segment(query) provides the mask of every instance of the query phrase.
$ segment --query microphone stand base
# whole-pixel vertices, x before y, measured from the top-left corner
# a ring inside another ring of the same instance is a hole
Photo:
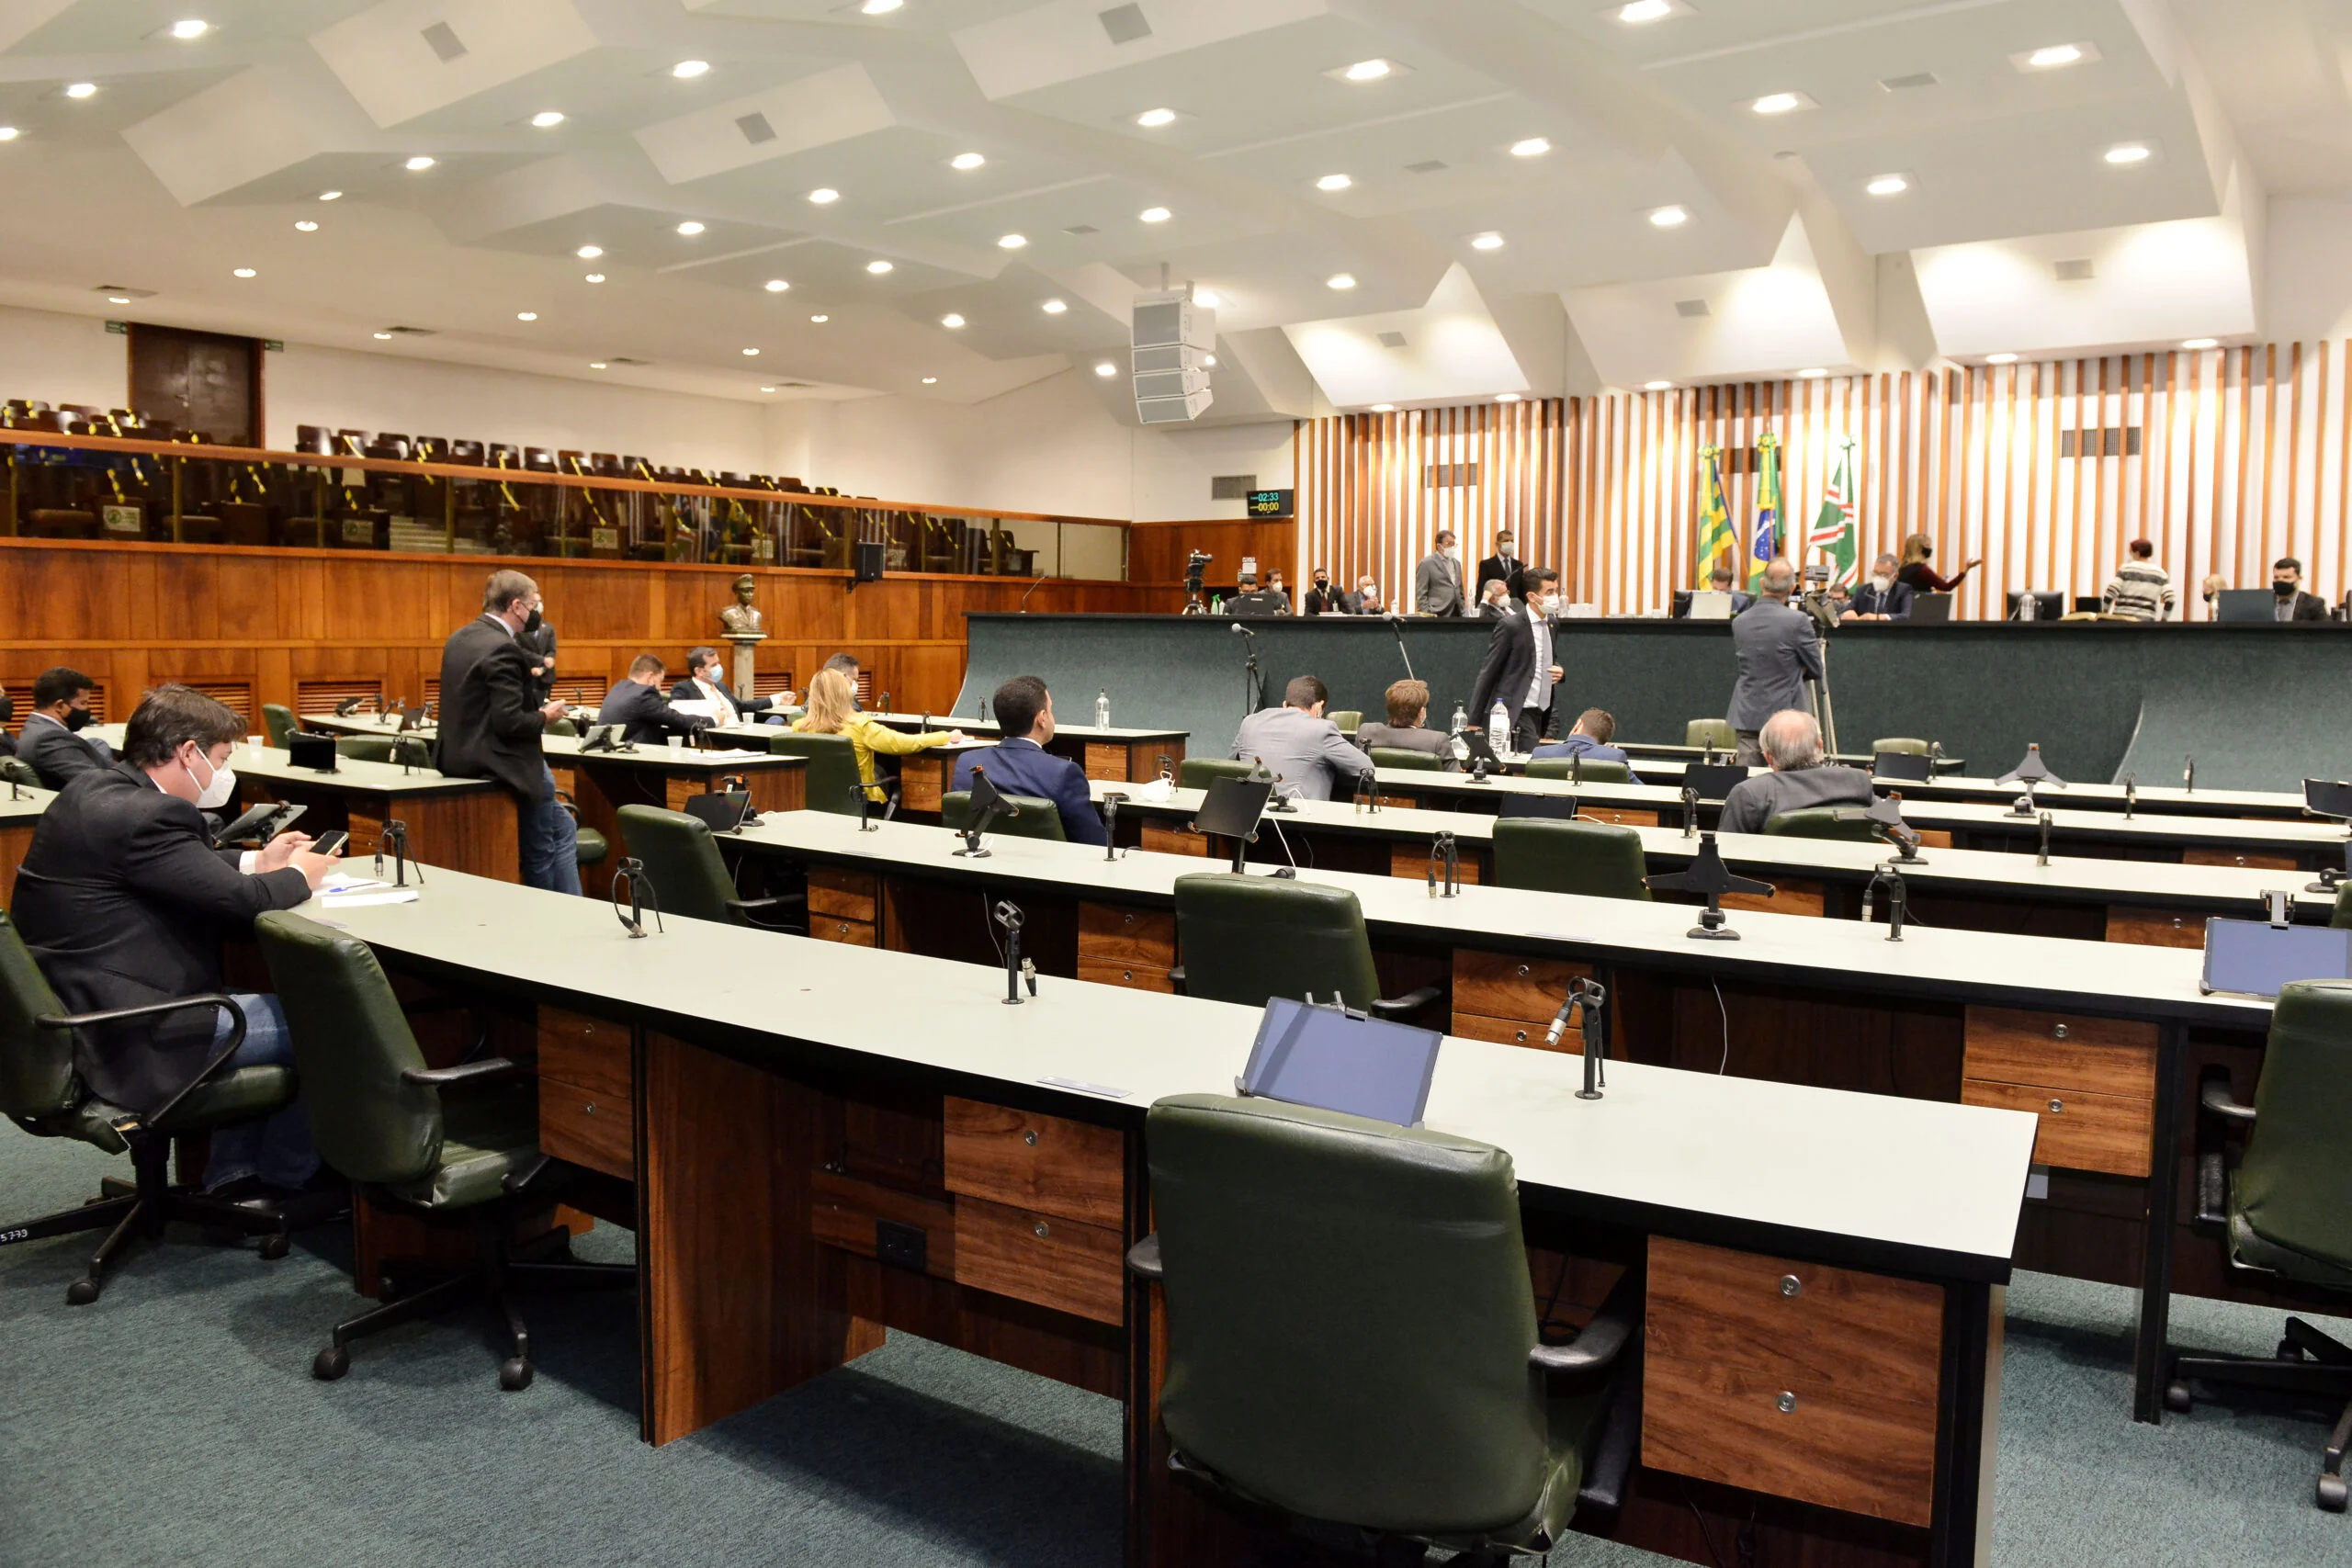
[[[954,857],[989,858],[992,852],[985,848],[967,848],[950,852]]]
[[[1604,1093],[1600,1090],[1577,1090],[1575,1096],[1577,1100],[1597,1101],[1604,1099]]]
[[[1741,940],[1740,933],[1727,927],[1711,928],[1701,926],[1691,928],[1685,935],[1691,940],[1736,941]]]

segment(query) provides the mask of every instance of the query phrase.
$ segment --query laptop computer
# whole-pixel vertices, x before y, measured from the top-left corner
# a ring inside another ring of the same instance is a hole
[[[2275,621],[2276,595],[2268,589],[2223,589],[2215,595],[2215,620],[2222,623],[2264,623]]]
[[[1909,619],[1915,623],[1950,623],[1953,618],[1953,595],[1947,593],[1921,593],[1914,595]]]
[[[1688,618],[1694,620],[1727,620],[1732,617],[1732,594],[1719,590],[1691,591]]]

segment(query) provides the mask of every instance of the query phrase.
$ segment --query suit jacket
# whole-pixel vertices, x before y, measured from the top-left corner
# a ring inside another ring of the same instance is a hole
[[[1515,601],[1523,600],[1526,563],[1516,556],[1507,560],[1498,555],[1486,558],[1479,562],[1476,579],[1469,585],[1474,596],[1482,591],[1487,581],[1499,580],[1505,582],[1510,597]]]
[[[0,730],[0,757],[13,757],[17,755],[16,738],[7,734],[4,730]]]
[[[1286,594],[1272,589],[1262,587],[1244,592],[1239,592],[1225,601],[1225,614],[1238,618],[1286,616],[1292,613]]]
[[[1315,801],[1333,798],[1335,784],[1344,777],[1351,788],[1356,778],[1370,773],[1373,765],[1366,752],[1349,740],[1329,718],[1318,718],[1301,708],[1283,706],[1262,709],[1245,717],[1238,728],[1228,756],[1240,761],[1261,761],[1276,777],[1278,793]]]
[[[1852,591],[1851,609],[1860,614],[1883,614],[1896,619],[1907,619],[1910,615],[1914,595],[1911,587],[1898,580],[1882,595],[1874,583],[1866,580]]]
[[[1017,737],[989,748],[963,752],[956,758],[950,790],[969,790],[974,765],[984,768],[992,785],[1001,793],[1030,795],[1052,800],[1062,821],[1065,836],[1069,841],[1097,846],[1107,845],[1107,832],[1093,805],[1084,773],[1076,763],[1046,751],[1035,740]]]
[[[1368,608],[1363,592],[1359,590],[1352,590],[1341,596],[1340,607],[1347,614],[1353,615],[1377,614],[1384,613]]]
[[[558,647],[557,633],[551,623],[542,617],[539,626],[516,634],[516,641],[534,666],[540,667],[544,672],[534,678],[538,700],[542,704],[552,698],[555,682],[553,665]]]
[[[24,937],[62,1002],[73,1012],[112,1010],[222,988],[220,945],[224,935],[246,932],[258,913],[301,905],[311,897],[306,877],[293,867],[249,876],[237,871],[238,852],[213,850],[198,807],[165,793],[127,762],[77,776],[40,819],[17,878],[14,913]],[[210,1009],[77,1033],[75,1068],[87,1088],[105,1100],[141,1112],[157,1109],[202,1070],[220,1014]]]
[[[739,698],[722,683],[717,694],[738,719],[743,715],[768,710],[775,706],[775,699],[771,697]],[[709,700],[711,694],[689,675],[676,682],[671,689],[670,697],[673,702]],[[727,717],[721,717],[720,723],[731,722]]]
[[[623,740],[635,744],[663,744],[670,734],[688,736],[713,727],[710,719],[678,712],[656,687],[624,679],[613,685],[606,694],[596,718],[598,724],[619,724],[625,726]]]
[[[1445,769],[1453,770],[1455,761],[1451,747],[1451,734],[1421,726],[1404,728],[1394,728],[1384,722],[1374,721],[1361,724],[1354,742],[1367,752],[1374,747],[1404,749],[1426,753],[1440,758]]]
[[[1463,581],[1462,568],[1459,561],[1434,552],[1421,558],[1415,570],[1415,613],[1424,615],[1460,616],[1466,615],[1471,597]]]
[[[442,773],[460,777],[496,778],[529,806],[541,801],[547,774],[541,744],[543,728],[530,656],[503,626],[484,615],[454,634],[446,644],[441,668],[435,766]]]
[[[1630,765],[1630,759],[1623,750],[1594,739],[1589,735],[1572,730],[1559,740],[1538,747],[1531,753],[1531,760],[1570,760],[1579,756],[1591,761],[1628,763],[1628,783],[1637,784],[1643,782]]]
[[[1869,775],[1859,769],[1826,764],[1810,768],[1753,774],[1732,787],[1725,797],[1719,822],[1720,832],[1758,833],[1770,817],[1814,807],[1867,807],[1874,797]]]
[[[1476,618],[1489,622],[1500,621],[1517,613],[1521,606],[1513,602],[1507,602],[1501,604],[1481,602],[1477,606]]]
[[[107,768],[113,761],[112,754],[43,715],[29,716],[17,740],[17,755],[35,768],[44,787],[61,791],[75,777]]]
[[[1807,675],[1818,680],[1824,669],[1814,617],[1781,601],[1762,596],[1731,623],[1738,672],[1726,716],[1736,730],[1758,731],[1774,714],[1788,709],[1808,709],[1804,681]]]
[[[1523,608],[1497,623],[1474,688],[1468,720],[1483,733],[1494,702],[1502,701],[1513,730],[1517,728],[1536,674],[1534,633],[1528,614]]]
[[[1310,586],[1301,600],[1300,615],[1309,616],[1331,613],[1360,613],[1346,602],[1355,596],[1335,587],[1319,589]]]
[[[2290,619],[2296,622],[2316,621],[2324,622],[2331,618],[2326,602],[2318,596],[2300,590],[2295,597]]]

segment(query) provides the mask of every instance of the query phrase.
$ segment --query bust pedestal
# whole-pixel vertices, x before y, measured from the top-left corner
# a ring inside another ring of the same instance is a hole
[[[752,692],[756,646],[767,639],[764,633],[730,633],[725,634],[724,639],[733,645],[734,650],[730,676],[730,686],[739,696],[749,697]]]

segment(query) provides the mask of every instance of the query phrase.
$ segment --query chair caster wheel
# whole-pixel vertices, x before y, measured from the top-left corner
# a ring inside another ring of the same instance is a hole
[[[94,1278],[85,1277],[74,1281],[70,1285],[66,1293],[67,1303],[77,1306],[91,1304],[98,1299],[100,1292],[100,1283]]]
[[[2347,1500],[2347,1483],[2341,1474],[2326,1473],[2319,1478],[2316,1489],[2316,1506],[2325,1511],[2342,1513],[2346,1511]]]
[[[345,1348],[331,1346],[318,1353],[313,1361],[311,1371],[314,1378],[322,1381],[334,1381],[345,1375],[349,1369],[350,1362],[348,1351]]]
[[[528,1359],[519,1357],[506,1359],[501,1365],[499,1378],[501,1388],[511,1393],[520,1391],[529,1386],[534,1375],[534,1370]]]
[[[258,1249],[258,1255],[262,1259],[273,1261],[286,1258],[289,1249],[288,1237],[281,1232],[262,1236]]]
[[[2188,1382],[2175,1380],[2167,1384],[2164,1396],[2165,1407],[2169,1410],[2177,1413],[2187,1413],[2192,1409],[2193,1401]]]

